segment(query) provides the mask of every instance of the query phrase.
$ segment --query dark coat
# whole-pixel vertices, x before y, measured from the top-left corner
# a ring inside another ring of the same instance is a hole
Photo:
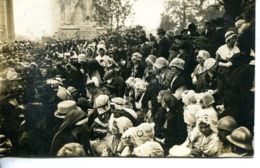
[[[178,77],[173,81],[171,81],[170,86],[171,89],[174,93],[179,87],[183,86],[189,89],[190,87],[191,89],[191,78],[186,74],[182,72],[178,75]]]
[[[52,155],[56,155],[59,150],[66,144],[68,143],[72,143],[72,142],[81,144],[86,152],[89,150],[89,140],[88,136],[81,131],[75,131],[78,132],[75,136],[72,132],[74,130],[72,129],[67,129],[63,131],[59,135],[55,137],[55,141],[53,141],[52,147],[51,149],[51,153]],[[75,128],[73,129],[78,129],[79,128]]]
[[[131,74],[132,77],[138,78],[142,78],[144,74],[145,66],[141,63],[140,63],[137,68],[135,73],[134,70],[134,65],[132,65]]]
[[[218,79],[217,77],[217,73],[214,73],[212,77],[209,76],[206,70],[205,72],[201,73],[198,77],[198,79],[196,85],[196,90],[198,93],[203,92],[204,92],[210,89],[214,90],[218,88],[217,83]]]
[[[124,79],[120,76],[115,76],[112,80],[112,82],[108,84],[107,85],[108,89],[109,88],[111,92],[112,93],[117,97],[123,97],[125,89],[125,84]]]
[[[164,134],[163,132],[164,128],[164,124],[166,121],[166,116],[167,112],[164,108],[160,107],[159,107],[156,114],[155,119],[155,137],[157,137],[162,139],[164,138]]]
[[[169,54],[169,49],[171,45],[170,41],[164,36],[165,37],[163,37],[159,40],[158,47],[158,55],[156,56],[160,57],[164,57],[167,61],[168,60]]]
[[[230,74],[229,81],[227,82],[227,86],[226,90],[224,94],[224,102],[225,110],[224,115],[229,115],[234,116],[239,125],[242,125],[248,127],[251,131],[253,130],[254,120],[254,92],[251,91],[252,86],[255,74],[254,71],[255,71],[254,67],[246,64],[238,67],[233,70]]]
[[[166,115],[166,122],[167,126],[165,130],[165,144],[164,149],[166,153],[167,154],[170,148],[174,145],[178,145],[182,144],[185,140],[187,136],[186,125],[184,122],[183,114],[182,105],[181,103],[176,100],[176,104],[174,109],[170,109],[170,110]]]
[[[87,155],[91,155],[92,154],[90,146],[89,135],[89,133],[87,129],[81,125],[79,126],[74,125],[79,121],[86,117],[86,115],[83,111],[75,110],[76,111],[72,111],[65,117],[63,122],[54,136],[51,143],[50,150],[50,155],[55,156],[60,149],[66,144],[68,143],[75,142],[80,144],[83,145],[84,150]]]
[[[144,108],[148,108],[148,102],[151,101],[152,109],[152,117],[154,118],[156,114],[158,111],[159,106],[160,106],[157,101],[157,95],[159,94],[160,90],[164,89],[162,88],[164,87],[158,84],[156,83],[158,82],[151,82],[147,87],[145,96],[144,97],[143,106]]]

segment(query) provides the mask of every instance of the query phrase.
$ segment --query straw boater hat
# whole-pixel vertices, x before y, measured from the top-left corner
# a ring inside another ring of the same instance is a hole
[[[54,113],[55,117],[59,118],[63,118],[61,119],[65,118],[65,117],[70,111],[75,110],[81,110],[80,108],[76,106],[76,102],[72,100],[66,100],[61,102],[57,105],[57,109]]]
[[[252,151],[253,150],[252,141],[252,136],[249,130],[245,127],[240,127],[236,129],[231,133],[232,134],[227,136],[227,140],[236,146],[237,146],[244,149]]]

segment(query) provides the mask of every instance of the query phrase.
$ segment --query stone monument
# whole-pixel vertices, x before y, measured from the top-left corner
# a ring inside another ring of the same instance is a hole
[[[13,10],[13,0],[0,0],[0,41],[11,41],[15,39],[14,25]]]
[[[58,34],[58,38],[61,40],[70,39],[85,39],[89,40],[94,38],[99,35],[99,27],[98,29],[94,19],[95,11],[95,6],[93,0],[60,0],[60,25]]]

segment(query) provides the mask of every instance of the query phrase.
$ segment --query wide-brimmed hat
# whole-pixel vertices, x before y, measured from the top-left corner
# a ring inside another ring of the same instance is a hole
[[[55,117],[60,118],[65,118],[65,117],[70,111],[75,110],[81,110],[80,108],[76,106],[76,102],[72,100],[66,100],[61,102],[57,105],[57,109],[54,113]]]
[[[221,118],[218,123],[218,129],[229,131],[231,132],[238,127],[238,125],[234,117],[230,116],[226,116],[226,117]]]
[[[172,67],[177,67],[179,69],[184,70],[185,61],[183,59],[179,58],[174,58],[169,65],[170,69]]]
[[[244,149],[253,151],[252,140],[252,135],[250,131],[245,127],[240,127],[236,129],[231,133],[232,134],[227,136],[227,140],[236,146],[237,146]]]

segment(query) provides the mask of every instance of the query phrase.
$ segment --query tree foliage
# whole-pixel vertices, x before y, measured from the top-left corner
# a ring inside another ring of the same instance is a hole
[[[202,28],[204,26],[205,22],[213,18],[221,17],[224,13],[223,7],[221,7],[221,5],[218,1],[206,0],[166,0],[166,6],[165,11],[162,15],[161,18],[161,27],[163,27],[167,29],[169,28],[177,32],[178,32],[185,28],[188,23],[189,22],[193,22],[198,25],[199,28]]]
[[[166,0],[166,4],[165,13],[162,14],[161,27],[166,28],[166,29],[170,28],[176,31],[180,31],[180,30],[184,29],[188,22],[193,22],[198,25],[199,28],[203,27],[206,21],[220,17],[224,19],[226,26],[230,26],[234,25],[235,20],[239,17],[241,17],[247,20],[253,20],[255,16],[255,0]]]
[[[102,25],[110,26],[111,29],[114,28],[118,29],[125,26],[125,22],[129,16],[133,13],[133,3],[137,0],[97,0],[95,1],[96,5],[96,11],[97,15],[96,20]]]

